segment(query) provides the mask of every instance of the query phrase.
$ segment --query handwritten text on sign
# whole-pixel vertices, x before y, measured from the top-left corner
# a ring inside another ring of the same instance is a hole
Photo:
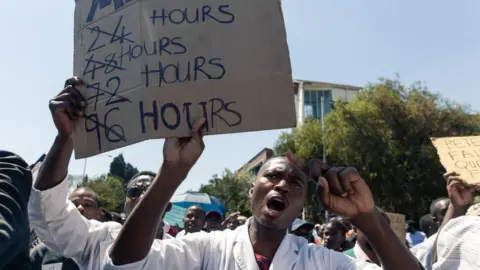
[[[436,138],[432,138],[433,144],[437,150],[441,162],[447,171],[454,171],[460,174],[462,178],[470,184],[480,183],[480,136],[472,136],[468,137],[458,137]]]
[[[148,139],[175,136],[188,136],[194,121],[201,117],[207,118],[207,133],[215,134],[294,127],[295,116],[291,72],[283,18],[278,0],[257,1],[211,0],[92,0],[87,1],[77,1],[75,11],[75,37],[74,72],[86,81],[86,87],[81,90],[88,102],[86,117],[75,126],[75,150],[77,158],[87,157]]]

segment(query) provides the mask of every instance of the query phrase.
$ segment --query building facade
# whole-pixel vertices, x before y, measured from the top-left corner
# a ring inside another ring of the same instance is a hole
[[[250,173],[255,177],[258,173],[261,167],[265,162],[267,160],[272,157],[273,157],[274,153],[272,149],[268,148],[264,148],[240,168],[237,172],[246,172]]]
[[[304,124],[306,119],[310,117],[320,119],[331,111],[334,100],[340,100],[344,102],[349,102],[353,100],[362,88],[362,87],[324,82],[301,80],[294,80],[294,96],[297,119],[297,126],[300,126]]]

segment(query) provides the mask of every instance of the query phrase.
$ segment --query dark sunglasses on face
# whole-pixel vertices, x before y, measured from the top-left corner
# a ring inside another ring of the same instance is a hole
[[[141,196],[146,189],[145,187],[130,187],[132,188],[127,188],[126,193],[127,193],[127,197],[132,198],[137,198]]]

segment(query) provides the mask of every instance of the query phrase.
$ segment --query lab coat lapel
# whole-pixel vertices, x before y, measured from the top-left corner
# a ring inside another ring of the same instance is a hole
[[[299,248],[296,240],[296,236],[290,234],[286,234],[281,243],[275,254],[271,265],[269,270],[276,270],[283,269],[281,270],[289,269],[293,269],[293,267],[298,260]]]
[[[239,267],[238,269],[247,270],[259,270],[258,266],[248,232],[248,228],[251,221],[251,217],[242,227],[238,228],[239,232],[237,233],[235,242],[234,243],[233,251],[235,260]],[[299,248],[295,240],[296,236],[286,234],[274,256],[274,258],[270,267],[270,270],[287,269],[293,269],[293,267],[298,260]]]
[[[258,265],[256,261],[254,253],[253,248],[250,241],[248,231],[248,224],[251,222],[246,222],[246,224],[239,228],[238,227],[238,232],[234,243],[233,250],[235,260],[239,267],[236,269],[249,270],[258,270]]]

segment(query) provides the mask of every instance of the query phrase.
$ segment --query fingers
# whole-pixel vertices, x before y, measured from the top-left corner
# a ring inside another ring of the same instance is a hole
[[[192,138],[197,141],[201,143],[203,146],[203,137],[205,132],[205,128],[206,118],[201,118],[194,123],[192,130]]]
[[[353,187],[357,181],[361,179],[361,178],[358,172],[355,168],[351,168],[337,167],[338,168],[333,168],[329,170],[325,173],[325,177],[330,187],[331,193],[345,198],[349,194],[354,194],[354,189]]]
[[[322,203],[323,204],[328,206],[328,200],[330,191],[330,187],[327,180],[323,177],[319,177],[318,180],[317,190],[317,194],[319,194],[319,198]]]
[[[74,86],[78,86],[84,84],[83,80],[80,78],[76,76],[73,77],[66,80],[64,85],[65,89],[68,85]]]
[[[344,197],[347,195],[342,186],[339,179],[339,173],[345,169],[346,168],[341,167],[337,167],[331,169],[326,172],[324,176],[325,178],[328,182],[330,188],[330,192],[331,192],[336,195]]]
[[[301,159],[296,156],[296,155],[289,151],[284,155],[297,171],[298,171],[305,177],[307,181],[312,180],[314,179],[310,178],[310,174],[308,165]],[[316,179],[318,178],[313,178]]]
[[[77,77],[73,77],[65,82],[66,86],[61,92],[50,101],[50,109],[52,113],[65,112],[71,120],[75,120],[78,116],[83,116],[83,110],[86,105],[86,101],[81,93],[75,87],[83,84],[83,81]]]
[[[322,160],[316,159],[311,159],[309,162],[308,166],[310,174],[310,175],[313,179],[317,179],[326,173],[330,167],[326,164],[321,161]]]
[[[448,172],[443,175],[444,178],[447,183],[447,186],[449,182],[449,178],[452,177],[459,176],[459,174],[457,172],[453,171],[452,172]]]

